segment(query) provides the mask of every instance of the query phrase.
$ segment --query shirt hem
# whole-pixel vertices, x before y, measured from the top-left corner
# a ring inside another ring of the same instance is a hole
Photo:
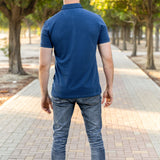
[[[110,40],[105,40],[107,41],[102,41],[97,43],[97,44],[101,44],[110,42]]]
[[[50,94],[53,96],[57,98],[61,98],[70,99],[83,98],[90,97],[98,95],[102,94],[101,93],[101,91],[97,91],[99,92],[96,92],[92,94],[81,95],[67,96],[57,96],[53,94]]]

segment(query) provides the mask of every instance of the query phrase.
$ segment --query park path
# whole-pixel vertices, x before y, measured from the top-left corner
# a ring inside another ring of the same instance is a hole
[[[102,124],[103,122],[102,132],[106,153],[106,160],[160,160],[160,89],[148,76],[123,54],[120,50],[113,46],[112,46],[114,65],[115,69],[114,80],[114,102],[109,108],[102,108]],[[52,141],[52,137],[53,113],[49,115],[42,110],[40,106],[40,89],[38,80],[35,80],[24,88],[0,107],[0,160],[50,160]],[[90,160],[90,150],[82,116],[79,107],[76,105],[73,115],[66,149],[67,153],[67,157],[66,160]],[[97,53],[97,60],[102,91],[105,87],[105,79],[99,54]],[[52,79],[54,72],[54,68],[52,68],[50,73],[49,94],[51,90]]]

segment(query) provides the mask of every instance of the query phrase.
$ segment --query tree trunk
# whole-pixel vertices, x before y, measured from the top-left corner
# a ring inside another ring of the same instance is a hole
[[[145,32],[145,37],[146,43],[145,47],[147,47],[147,27],[146,25]]]
[[[153,19],[149,17],[148,19],[147,28],[147,62],[146,69],[155,69],[154,59],[153,54]]]
[[[123,26],[123,50],[127,50],[126,41],[126,26]]]
[[[140,40],[143,40],[143,26],[141,26],[140,29]]]
[[[120,28],[116,27],[116,45],[119,46],[119,29]]]
[[[133,48],[131,56],[132,56],[132,57],[137,55],[137,46],[136,42],[138,41],[136,41],[137,37],[136,39],[137,33],[137,23],[135,21],[133,29]]]
[[[120,35],[121,40],[123,40],[123,27],[121,27],[121,33],[120,31],[121,35],[120,33],[121,37]]]
[[[112,44],[115,45],[115,27],[113,27],[112,30]]]
[[[156,47],[155,45],[155,51],[159,51],[159,27],[160,26],[156,25],[156,29],[155,36],[156,40],[155,38],[155,43]]]
[[[130,33],[131,29],[130,31],[130,26],[127,26],[126,29],[126,39],[129,43],[130,39]]]
[[[20,40],[21,24],[21,20],[17,21],[14,19],[15,20],[10,19],[9,22],[9,68],[8,72],[11,73],[15,74],[26,75],[27,73],[23,70],[21,62],[20,47]]]
[[[141,26],[138,26],[137,30],[138,34],[138,45],[140,45],[141,35]]]
[[[32,41],[31,36],[31,26],[28,26],[29,34],[29,44],[32,44],[32,42],[31,39]]]

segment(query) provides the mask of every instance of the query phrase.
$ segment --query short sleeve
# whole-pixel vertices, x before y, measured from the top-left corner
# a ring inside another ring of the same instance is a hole
[[[53,46],[50,38],[49,31],[47,23],[47,22],[46,20],[42,28],[41,35],[41,42],[40,46],[46,48],[53,48]]]
[[[100,31],[98,39],[98,43],[96,44],[107,43],[105,42],[110,42],[110,40],[107,27],[105,23],[101,17],[101,21],[100,25],[101,23]]]

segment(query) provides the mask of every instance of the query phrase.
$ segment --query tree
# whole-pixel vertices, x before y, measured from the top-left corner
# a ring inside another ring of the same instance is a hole
[[[143,1],[142,8],[143,9],[143,13],[141,13],[142,17],[145,21],[147,28],[147,60],[146,69],[155,69],[154,59],[153,54],[153,24],[159,14],[160,10],[160,1],[158,0],[145,0],[147,1]]]
[[[35,6],[37,0],[0,0],[0,9],[2,13],[6,16],[9,22],[9,71],[7,72],[15,74],[22,74],[20,75],[28,74],[22,69],[20,50],[20,39],[21,23],[24,17],[30,14],[31,13],[33,13]]]
[[[113,9],[117,11],[117,13],[120,13],[120,15],[124,15],[124,17],[129,17],[122,20],[125,22],[130,21],[135,25],[133,25],[134,27],[134,46],[133,50],[132,55],[136,55],[136,30],[137,24],[135,23],[145,23],[147,28],[147,61],[146,68],[149,69],[155,69],[153,54],[153,22],[155,22],[157,18],[157,17],[160,13],[160,1],[158,0],[102,0],[95,0],[93,1],[96,7],[97,8],[104,9],[104,7],[109,6]],[[125,28],[123,32],[126,30]],[[125,48],[125,44],[124,42],[124,46]]]
[[[160,10],[160,1],[158,0],[138,0],[134,1],[132,0],[128,0],[129,2],[130,8],[128,8],[134,12],[132,13],[136,19],[139,23],[144,23],[146,24],[147,34],[147,60],[146,69],[155,69],[154,59],[153,54],[153,24],[156,19],[158,14],[159,14]],[[132,7],[133,6],[135,7]]]
[[[23,20],[26,25],[28,29],[29,45],[30,44],[32,43],[31,34],[31,26],[34,25],[34,22],[31,15],[28,15],[28,16],[23,19],[25,20]]]

